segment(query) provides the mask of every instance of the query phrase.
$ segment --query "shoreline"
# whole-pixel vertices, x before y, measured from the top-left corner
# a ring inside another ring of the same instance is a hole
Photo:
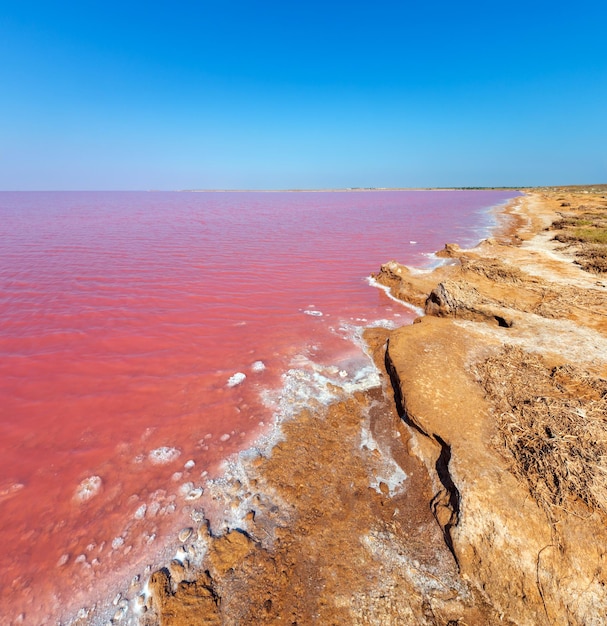
[[[518,230],[505,240],[487,240],[471,251],[448,245],[442,253],[457,263],[436,273],[432,281],[422,280],[394,262],[384,265],[377,278],[406,300],[426,295],[426,315],[417,325],[392,332],[385,355],[402,417],[419,433],[421,455],[439,487],[434,502],[436,518],[458,563],[459,571],[510,624],[601,624],[607,611],[605,552],[607,548],[603,457],[599,457],[607,431],[607,315],[607,282],[602,275],[581,269],[590,242],[601,238],[607,198],[605,192],[594,196],[552,190],[527,195],[520,205]],[[580,234],[577,224],[591,224]],[[604,258],[607,250],[591,250]]]
[[[419,339],[401,338],[409,333],[424,337],[424,346],[442,336],[441,355],[453,342],[451,323],[496,323],[495,311],[472,307],[469,319],[426,316],[419,323],[398,330],[366,329],[365,338],[382,378],[381,386],[353,394],[342,393],[338,402],[314,412],[305,411],[282,426],[282,437],[269,454],[248,454],[238,472],[211,495],[229,510],[238,511],[241,522],[212,529],[202,515],[199,526],[182,530],[183,546],[176,558],[152,575],[133,615],[117,610],[111,623],[127,623],[185,625],[195,618],[206,624],[259,623],[338,623],[349,624],[424,623],[495,623],[505,615],[505,623],[545,623],[548,612],[537,610],[545,601],[542,591],[527,590],[535,608],[516,605],[516,610],[533,616],[533,622],[518,619],[497,591],[488,593],[474,575],[504,563],[497,558],[490,566],[475,563],[466,569],[461,546],[476,548],[460,530],[466,528],[461,485],[475,480],[454,473],[456,447],[451,441],[446,448],[436,442],[449,441],[438,428],[435,433],[412,412],[410,403],[427,403],[438,369],[436,364],[412,375],[408,353]],[[520,203],[530,198],[523,195],[501,210],[495,236],[469,251],[447,247],[443,255],[453,260],[423,275],[407,274],[407,289],[395,285],[393,275],[375,277],[393,292],[393,298],[419,307],[438,280],[447,281],[461,269],[462,259],[472,255],[473,261],[492,256],[497,248],[518,250],[539,231],[533,212],[521,215]],[[332,476],[336,457],[343,466]],[[487,442],[480,438],[479,448],[485,455]],[[529,584],[520,571],[513,572],[521,580]],[[486,502],[476,507],[479,516]],[[474,339],[476,352],[481,334]],[[487,345],[498,345],[494,336]],[[471,393],[479,403],[478,390]],[[454,506],[454,492],[460,501]]]
[[[43,622],[51,616],[55,619],[64,621],[72,617],[77,613],[83,614],[94,605],[98,607],[109,605],[110,609],[108,620],[112,617],[112,611],[116,612],[127,602],[130,607],[134,607],[133,602],[142,589],[136,585],[131,588],[130,581],[138,574],[143,582],[147,579],[150,565],[155,569],[170,561],[179,551],[177,536],[183,527],[192,525],[196,527],[189,518],[188,504],[186,504],[185,519],[177,519],[177,515],[171,516],[174,522],[169,532],[161,534],[157,529],[156,519],[151,519],[144,522],[133,522],[140,525],[146,524],[147,531],[136,534],[131,532],[129,537],[122,529],[129,530],[130,526],[124,526],[116,532],[111,532],[99,535],[100,539],[96,542],[100,552],[105,549],[104,559],[106,570],[110,569],[113,573],[109,578],[99,567],[98,553],[92,553],[96,548],[92,542],[83,542],[81,547],[77,549],[60,551],[57,555],[58,559],[51,558],[49,562],[50,570],[50,577],[43,573],[43,568],[34,568],[42,584],[38,585],[34,578],[29,586],[30,591],[25,590],[24,594],[26,602],[21,603],[19,593],[11,594],[10,600],[14,604],[5,607],[6,614],[9,620],[30,620]],[[348,345],[344,341],[352,326],[367,324],[366,318],[373,320],[381,319],[400,323],[412,321],[413,317],[410,313],[400,310],[380,294],[367,286],[367,281],[363,279],[369,268],[377,267],[384,257],[386,246],[377,244],[378,238],[372,237],[375,241],[374,254],[363,263],[358,264],[354,278],[355,286],[351,293],[356,294],[356,300],[338,293],[332,300],[343,299],[345,306],[348,310],[352,309],[352,315],[340,316],[340,318],[324,319],[321,324],[311,318],[301,317],[305,322],[310,318],[315,330],[321,326],[327,327],[332,334],[338,336],[337,343],[343,347],[349,353]],[[336,360],[337,352],[325,350],[321,344],[311,343],[311,335],[302,336],[304,351],[294,348],[297,358],[283,368],[274,368],[270,371],[279,373],[293,367],[305,375],[307,370],[314,378],[317,372],[316,365],[326,365],[343,367],[343,371],[335,371],[324,376],[325,384],[327,378],[337,385],[354,380],[358,369],[356,362],[350,360],[346,361]],[[483,226],[469,231],[477,234],[470,237],[466,237],[467,230],[461,227],[461,222],[456,223],[463,238],[460,243],[465,244],[476,243],[475,237],[485,236],[484,230],[487,225],[493,224],[488,206],[496,202],[491,198],[511,196],[513,194],[492,193],[476,195],[471,193],[460,196],[465,198],[471,196],[473,205],[478,207],[469,217],[467,212],[465,223],[478,224]],[[109,565],[110,557],[114,557],[114,552],[121,555],[122,551],[117,538],[118,548],[114,548],[113,538],[111,546],[112,550],[108,557],[110,543],[103,544],[102,539],[116,537],[123,534],[126,546],[124,553],[125,557],[128,549],[128,559],[123,559],[130,569],[124,574],[119,571],[117,566],[113,568]],[[443,236],[452,229],[444,226],[438,231],[444,234],[432,239],[432,245],[423,245],[424,254],[410,255],[409,252],[415,250],[407,246],[402,250],[408,255],[404,258],[411,259],[414,264],[418,262],[425,263],[427,255],[442,244]],[[191,457],[197,462],[196,469],[184,466],[184,471],[187,471],[187,481],[191,475],[197,487],[205,487],[206,479],[203,475],[203,482],[199,482],[192,472],[197,474],[207,467],[201,467],[202,459],[189,454],[183,457],[182,462]],[[175,439],[163,437],[147,448],[155,448],[163,444],[179,446],[177,439],[187,437],[194,431],[188,428],[180,433],[174,430]],[[324,282],[329,273],[333,275],[327,283],[334,285],[328,289],[334,290],[343,276],[342,269],[338,267],[331,270],[325,269],[319,283]],[[326,391],[315,385],[308,391],[314,396],[327,396]],[[402,241],[402,233],[407,234],[408,228],[400,224],[401,228],[395,229],[390,228]],[[96,470],[90,473],[102,476],[107,485],[111,484],[108,476]],[[118,592],[122,593],[117,608],[113,609],[112,600],[117,596]],[[241,367],[234,368],[230,365],[225,371],[225,381],[235,368],[247,371]],[[179,510],[179,503],[183,501],[182,495],[179,491],[175,496],[175,503]],[[245,353],[242,349],[229,361],[233,363],[240,362],[240,353]],[[292,384],[298,381],[289,379],[285,381],[294,393],[298,393]],[[133,477],[134,473],[129,466],[126,470],[129,476],[125,475],[125,481]],[[346,328],[336,328],[336,334],[331,327],[337,321]],[[336,311],[332,310],[329,315],[329,308],[320,307],[328,316],[335,315]],[[251,390],[251,385],[236,389],[237,394],[243,393],[247,388]],[[392,212],[392,219],[398,220],[401,211]],[[341,201],[337,200],[337,204],[350,204],[344,195]],[[468,210],[466,200],[459,202],[464,211]],[[447,224],[451,225],[454,220],[447,215],[448,209],[445,216]],[[155,518],[156,508],[150,508],[150,518]],[[56,579],[53,574],[55,566],[61,568]],[[26,580],[27,570],[23,570],[23,576],[14,580]],[[368,206],[368,202],[361,199],[358,204],[363,207]],[[167,557],[159,561],[156,556],[161,552]],[[413,202],[426,202],[417,195]],[[396,250],[400,250],[402,242],[397,240]],[[283,388],[279,385],[272,386],[267,390]],[[412,197],[397,194],[396,199]],[[430,204],[436,196],[428,194]],[[266,425],[271,423],[271,419],[263,419]],[[299,307],[297,312],[302,313],[308,312]],[[142,513],[138,508],[135,512],[139,517]],[[225,430],[220,427],[217,437]],[[304,361],[300,360],[300,356],[310,358]],[[143,544],[143,550],[138,549],[139,543]],[[443,205],[440,199],[435,200],[439,205]],[[353,229],[351,226],[346,228],[350,233]],[[220,387],[225,382],[221,376]],[[71,537],[72,533],[66,533],[65,537]],[[44,550],[39,550],[38,554],[45,554]],[[372,309],[361,304],[368,303]],[[140,496],[140,500],[146,501],[144,496]],[[86,528],[84,524],[80,524],[81,529]],[[474,199],[482,198],[477,203]],[[301,402],[294,402],[300,407]],[[261,357],[267,354],[259,353]],[[347,370],[350,376],[345,376]],[[304,382],[309,380],[304,376]],[[131,490],[134,494],[140,492]],[[148,506],[152,500],[147,500]],[[201,502],[197,500],[196,507]],[[421,238],[412,236],[411,239]],[[269,410],[274,411],[273,405]],[[306,302],[313,301],[306,298]],[[146,517],[148,512],[143,512]],[[386,218],[382,223],[386,224]],[[129,548],[132,544],[134,549]],[[390,218],[387,221],[389,225]],[[137,542],[140,537],[141,541]]]

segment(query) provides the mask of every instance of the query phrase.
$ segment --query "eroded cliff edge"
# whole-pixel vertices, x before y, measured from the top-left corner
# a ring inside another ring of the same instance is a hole
[[[426,624],[430,625],[543,624],[602,624],[607,613],[607,408],[607,282],[602,275],[600,248],[601,215],[607,212],[606,192],[581,190],[551,190],[529,194],[511,209],[512,229],[470,251],[448,245],[442,253],[452,261],[430,273],[414,272],[391,261],[375,276],[399,299],[424,307],[427,314],[413,325],[393,331],[369,330],[365,338],[383,376],[383,386],[301,415],[284,425],[282,441],[267,454],[251,454],[237,477],[205,493],[206,510],[194,511],[192,528],[183,530],[178,557],[151,577],[145,592],[137,597],[140,624],[178,626],[188,624]],[[591,234],[580,232],[589,220],[597,226]],[[205,518],[212,507],[215,511],[213,524]]]
[[[417,303],[425,293],[425,316],[412,326],[393,331],[389,339],[386,358],[402,416],[417,432],[419,455],[435,478],[436,495],[431,503],[463,576],[503,618],[518,624],[603,624],[607,610],[607,283],[600,271],[586,272],[579,258],[586,242],[567,239],[567,224],[593,223],[591,237],[600,239],[607,207],[604,196],[555,191],[527,195],[517,210],[522,221],[517,245],[488,241],[468,252],[449,245],[442,253],[455,261],[428,276],[416,274],[395,263],[387,263],[376,277],[398,298]]]

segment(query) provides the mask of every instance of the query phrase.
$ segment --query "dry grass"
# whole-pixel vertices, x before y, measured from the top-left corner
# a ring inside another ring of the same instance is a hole
[[[532,190],[542,192],[549,196],[555,197],[558,200],[564,200],[571,201],[573,198],[581,201],[587,201],[589,197],[607,198],[607,184],[595,184],[597,185],[567,186],[543,187],[537,187]]]
[[[560,231],[555,235],[554,240],[574,246],[577,262],[587,271],[600,274],[607,272],[607,212],[604,206],[596,206],[590,207],[582,205],[577,209],[580,213],[564,215],[561,219],[555,221],[549,228]]]
[[[607,244],[607,228],[602,228],[594,226],[589,226],[583,228],[579,227],[575,228],[569,228],[558,234],[553,238],[557,241],[564,243],[600,244]]]
[[[477,365],[476,371],[479,381],[496,408],[499,445],[511,462],[512,471],[520,479],[526,481],[533,498],[553,517],[555,507],[566,507],[573,499],[583,502],[592,509],[607,512],[607,382],[568,365],[550,369],[539,356],[527,353],[517,347],[507,346],[497,355]]]
[[[521,270],[514,266],[505,263],[497,259],[489,259],[473,260],[462,257],[460,260],[463,272],[471,272],[485,277],[495,282],[513,284],[522,282],[528,278]]]
[[[607,273],[607,245],[586,245],[576,252],[577,261],[584,270],[598,274]]]
[[[552,286],[554,285],[537,285],[537,292],[540,296],[538,303],[529,310],[534,313],[549,318],[571,318],[572,315],[588,313],[597,318],[603,318],[607,316],[607,293],[594,290],[586,290],[564,285]]]

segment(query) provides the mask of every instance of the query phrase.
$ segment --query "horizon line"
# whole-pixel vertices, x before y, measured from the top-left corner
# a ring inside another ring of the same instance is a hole
[[[523,189],[600,187],[607,186],[607,183],[594,183],[591,184],[528,185],[505,185],[501,186],[491,185],[484,186],[480,185],[476,186],[471,185],[463,186],[442,186],[391,187],[359,187],[293,188],[260,189],[246,188],[195,188],[173,189],[38,189],[31,190],[17,189],[10,189],[0,190],[0,193],[37,193],[60,192],[107,192],[111,193],[122,192],[133,192],[156,193],[170,192],[179,193],[249,193],[253,192],[262,193],[303,193],[326,192],[362,192],[385,191],[439,191],[462,190],[519,190]]]

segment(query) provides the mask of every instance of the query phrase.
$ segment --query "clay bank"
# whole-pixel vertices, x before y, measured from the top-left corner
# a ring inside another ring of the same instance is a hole
[[[110,622],[170,626],[201,624],[328,624],[527,625],[604,624],[607,611],[607,295],[606,257],[607,187],[534,190],[515,200],[502,216],[502,231],[470,251],[448,244],[440,254],[446,263],[426,274],[389,261],[374,277],[397,299],[425,309],[415,323],[395,330],[367,329],[365,339],[380,374],[380,385],[353,394],[332,390],[341,399],[329,407],[305,411],[283,425],[280,441],[270,449],[250,451],[224,482],[209,485],[189,527],[182,530],[174,559],[118,599]]]

